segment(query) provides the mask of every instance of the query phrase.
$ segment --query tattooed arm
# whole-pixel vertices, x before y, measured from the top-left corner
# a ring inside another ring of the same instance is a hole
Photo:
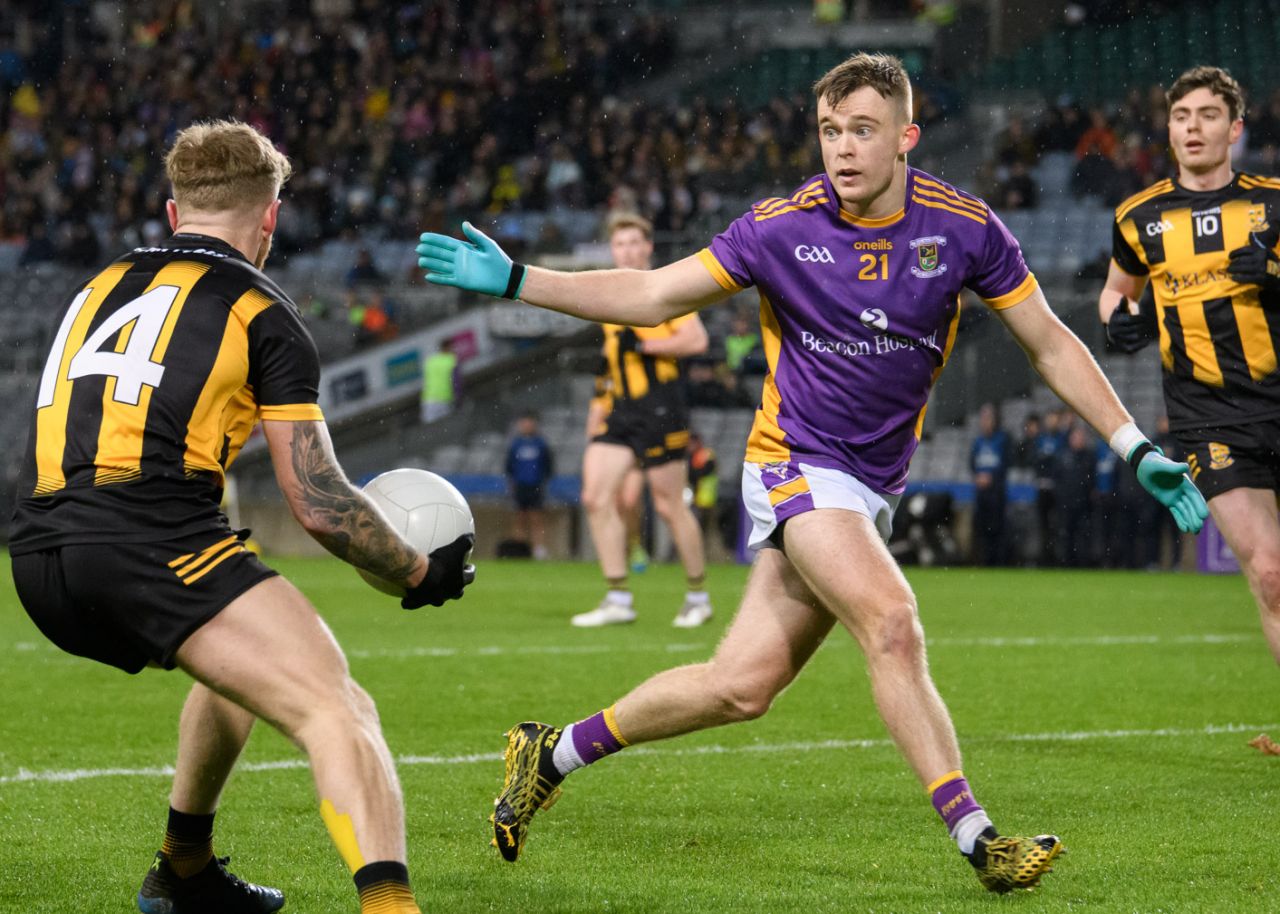
[[[428,561],[393,529],[370,500],[349,482],[336,460],[326,425],[323,421],[286,421],[264,420],[263,425],[279,486],[298,522],[326,549],[341,559],[386,580],[412,587],[423,580]]]

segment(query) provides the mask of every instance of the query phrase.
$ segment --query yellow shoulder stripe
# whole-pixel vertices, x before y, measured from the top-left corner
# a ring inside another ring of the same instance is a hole
[[[913,192],[912,201],[927,207],[936,208],[950,212],[965,217],[986,226],[987,220],[974,214],[969,210],[951,206],[946,204],[921,197]]]
[[[1164,179],[1151,187],[1130,197],[1119,206],[1116,211],[1116,221],[1121,221],[1128,216],[1131,211],[1140,205],[1172,190],[1173,186],[1171,179]]]
[[[823,182],[819,181],[802,189],[790,198],[771,198],[753,207],[758,214],[766,214],[788,204],[801,203],[814,196],[824,193]]]
[[[985,208],[978,204],[944,195],[931,190],[925,187],[918,187],[913,190],[914,193],[930,197],[932,199],[936,199],[949,205],[961,207],[971,211],[985,219],[987,212]]]
[[[954,201],[974,208],[985,216],[986,208],[982,202],[976,199],[963,195],[955,189],[936,181],[916,175],[915,180],[918,189],[925,187],[942,194]]]
[[[804,202],[788,206],[772,212],[755,215],[755,222],[763,221],[792,212],[809,209],[821,204],[825,204],[829,202],[827,196],[821,196]]]
[[[708,248],[703,248],[696,255],[700,261],[720,286],[727,291],[735,292],[743,290]]]

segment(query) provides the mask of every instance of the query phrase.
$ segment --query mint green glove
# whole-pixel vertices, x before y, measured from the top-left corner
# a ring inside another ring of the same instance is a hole
[[[1135,471],[1139,482],[1143,488],[1172,513],[1179,529],[1184,532],[1198,533],[1208,515],[1207,505],[1202,495],[1187,475],[1189,468],[1187,464],[1173,461],[1165,457],[1159,448],[1147,441],[1142,441],[1129,454],[1128,461]]]
[[[518,299],[526,274],[526,265],[513,262],[497,243],[468,222],[464,222],[462,228],[470,243],[449,236],[432,233],[422,233],[416,249],[419,266],[426,271],[425,279],[435,284],[452,286],[497,297]]]

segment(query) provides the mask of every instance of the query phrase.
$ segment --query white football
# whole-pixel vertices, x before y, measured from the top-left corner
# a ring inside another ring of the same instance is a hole
[[[365,485],[362,490],[380,509],[392,527],[424,555],[455,540],[462,535],[475,532],[474,518],[467,502],[455,486],[437,474],[422,469],[402,468],[380,474]],[[366,582],[384,593],[402,597],[406,590],[401,586],[357,569]]]

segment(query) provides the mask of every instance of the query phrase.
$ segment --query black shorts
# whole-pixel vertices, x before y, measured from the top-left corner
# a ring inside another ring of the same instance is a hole
[[[1207,499],[1237,488],[1256,488],[1280,491],[1280,419],[1270,419],[1244,425],[1210,427],[1176,431],[1175,436],[1189,466],[1191,478]]]
[[[12,557],[13,576],[18,596],[33,622],[49,640],[66,652],[136,673],[152,662],[172,670],[178,648],[195,631],[250,587],[276,574],[248,551],[234,533],[216,530],[181,536],[169,542],[65,545]]]
[[[537,510],[543,508],[545,499],[545,489],[543,485],[537,484],[515,484],[514,489],[514,498],[517,508],[521,510]]]
[[[595,442],[619,444],[630,448],[636,456],[641,468],[650,468],[685,458],[689,439],[687,410],[665,406],[652,409],[616,407],[606,418],[604,431],[591,440]]]

